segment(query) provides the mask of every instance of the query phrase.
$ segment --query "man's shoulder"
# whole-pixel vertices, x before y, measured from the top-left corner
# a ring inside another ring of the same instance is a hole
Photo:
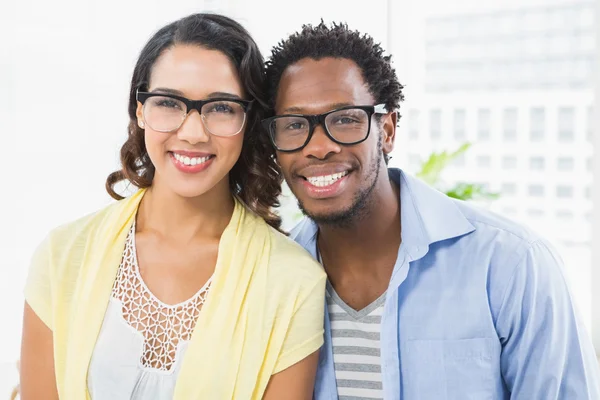
[[[489,209],[463,201],[456,200],[455,203],[461,212],[469,222],[476,228],[472,234],[475,239],[486,241],[495,237],[501,237],[513,243],[527,246],[543,239],[540,235],[525,225],[516,221],[503,216]]]
[[[290,232],[290,238],[303,247],[310,252],[310,248],[314,243],[318,229],[314,221],[307,217],[305,217],[293,227]]]
[[[537,232],[523,224],[507,218],[487,209],[468,203],[457,201],[457,205],[470,223],[474,226],[475,230],[462,240],[455,243],[458,251],[469,253],[469,259],[473,261],[472,267],[479,268],[484,266],[495,282],[503,281],[513,275],[514,271],[519,268],[535,267],[545,271],[553,268],[552,264],[561,264],[560,258],[556,252],[556,248],[551,244],[552,238]]]

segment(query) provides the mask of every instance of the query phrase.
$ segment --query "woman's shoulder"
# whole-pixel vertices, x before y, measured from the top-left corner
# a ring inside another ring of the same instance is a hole
[[[134,206],[135,198],[129,197],[122,200],[114,201],[100,209],[56,227],[49,232],[44,240],[38,247],[37,252],[45,254],[51,263],[57,265],[77,265],[89,243],[94,240],[100,240],[108,234],[113,234],[105,229],[113,226],[116,222],[120,222],[131,212],[130,208]]]
[[[50,243],[57,244],[77,238],[85,237],[102,223],[106,218],[110,214],[121,206],[126,200],[115,201],[100,209],[89,213],[83,216],[57,226],[50,231],[47,236],[47,239]]]

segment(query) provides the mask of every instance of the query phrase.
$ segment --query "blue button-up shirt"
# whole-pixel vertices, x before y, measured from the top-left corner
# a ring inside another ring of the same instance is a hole
[[[389,169],[390,178],[400,186],[402,241],[387,292],[381,328],[381,363],[385,399],[465,400],[508,399],[537,400],[563,399],[567,400],[600,399],[600,373],[592,344],[577,313],[565,279],[560,258],[546,242],[527,229],[490,212],[450,198],[396,169]],[[315,390],[315,400],[337,399],[337,394],[329,317],[325,312],[325,343],[321,350]],[[292,232],[292,237],[316,257],[316,223],[305,218]]]

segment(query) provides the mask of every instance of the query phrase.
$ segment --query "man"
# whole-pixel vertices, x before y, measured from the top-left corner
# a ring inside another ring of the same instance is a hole
[[[393,150],[402,87],[383,49],[368,36],[349,30],[345,24],[329,26],[307,26],[274,48],[266,70],[275,116],[263,122],[277,150],[277,159],[287,182],[307,217],[292,233],[292,237],[322,262],[329,279],[327,291],[326,341],[321,351],[315,399],[487,399],[600,399],[599,374],[592,345],[578,316],[561,270],[562,262],[549,245],[532,232],[489,212],[449,198],[400,171],[386,168],[388,154]]]

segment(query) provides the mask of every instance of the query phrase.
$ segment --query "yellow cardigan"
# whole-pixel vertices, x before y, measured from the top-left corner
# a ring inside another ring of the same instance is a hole
[[[174,399],[261,399],[271,375],[294,364],[320,348],[323,342],[323,322],[325,273],[310,255],[292,241],[270,227],[236,200],[233,215],[220,240],[218,258],[210,291],[198,318],[188,349],[185,354],[175,390]],[[61,400],[90,398],[87,389],[87,373],[94,346],[101,327],[124,247],[127,233],[131,226],[144,191],[140,190],[131,197],[113,204],[98,212],[53,230],[37,249],[33,258],[25,290],[26,300],[35,312],[53,332],[55,369],[58,390]]]

